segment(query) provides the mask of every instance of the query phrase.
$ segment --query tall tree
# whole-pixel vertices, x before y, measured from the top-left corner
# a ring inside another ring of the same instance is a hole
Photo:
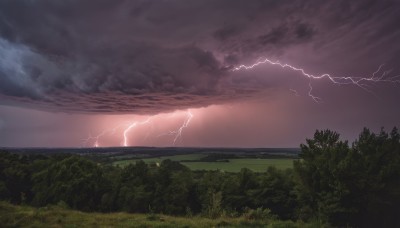
[[[313,139],[307,139],[307,145],[301,145],[300,160],[295,162],[294,166],[298,179],[299,199],[303,206],[300,210],[300,217],[307,211],[321,219],[326,220],[332,224],[341,226],[348,225],[366,227],[375,227],[384,224],[390,227],[399,223],[396,214],[399,210],[400,196],[400,153],[399,136],[397,129],[393,129],[390,135],[382,131],[377,135],[365,128],[357,141],[349,148],[348,143],[339,140],[339,134],[328,130],[316,132]]]
[[[87,159],[77,156],[72,156],[53,163],[46,169],[33,175],[33,190],[35,194],[33,201],[35,205],[45,205],[51,203],[56,203],[63,201],[68,204],[71,208],[83,210],[96,210],[101,204],[101,199],[105,191],[108,184],[105,178],[104,178],[101,166]]]

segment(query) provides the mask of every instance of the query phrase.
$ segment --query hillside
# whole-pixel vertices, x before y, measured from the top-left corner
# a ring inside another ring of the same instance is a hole
[[[164,215],[148,214],[111,213],[88,213],[66,209],[61,206],[51,206],[39,208],[35,208],[27,206],[17,206],[4,202],[0,202],[0,221],[1,227],[79,227],[162,227],[166,228],[169,227],[173,228],[178,227],[317,227],[317,224],[296,223],[289,221],[281,221],[270,219],[256,219],[249,217],[230,218],[224,217],[216,219],[211,219],[200,217],[176,217]]]

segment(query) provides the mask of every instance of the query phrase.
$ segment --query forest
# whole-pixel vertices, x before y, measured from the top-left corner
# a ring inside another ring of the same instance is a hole
[[[342,141],[338,133],[330,130],[317,130],[312,138],[300,145],[301,149],[299,159],[294,161],[293,169],[280,170],[274,167],[265,167],[265,172],[254,172],[248,169],[243,169],[237,173],[218,171],[193,171],[176,161],[164,160],[157,166],[151,166],[142,161],[122,167],[96,161],[84,156],[69,154],[21,154],[4,151],[0,152],[0,200],[17,205],[27,205],[40,208],[49,205],[64,205],[70,209],[88,212],[120,212],[185,216],[197,216],[214,219],[222,217],[238,217],[244,214],[282,220],[303,221],[315,221],[335,227],[400,227],[400,135],[396,127],[387,133],[383,128],[378,134],[364,128],[355,142]]]

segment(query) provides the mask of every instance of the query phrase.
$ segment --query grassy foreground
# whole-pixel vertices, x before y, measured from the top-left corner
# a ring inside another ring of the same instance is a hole
[[[225,218],[211,219],[200,217],[177,217],[162,215],[155,215],[120,213],[87,213],[66,209],[56,206],[52,206],[40,208],[35,208],[27,206],[17,206],[4,202],[0,202],[0,227],[90,227],[172,227],[261,227],[320,227],[316,225],[297,222],[272,220],[252,220],[241,217],[237,218]]]

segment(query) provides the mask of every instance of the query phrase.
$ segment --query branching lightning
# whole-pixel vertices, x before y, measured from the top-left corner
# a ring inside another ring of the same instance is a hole
[[[99,142],[100,138],[101,138],[107,135],[114,135],[117,130],[123,126],[123,124],[120,124],[115,127],[111,129],[108,129],[103,131],[99,134],[95,136],[93,136],[90,134],[89,133],[89,137],[83,140],[84,144],[85,145],[86,145],[91,141],[93,141],[93,145],[94,147],[98,147],[100,146]]]
[[[161,134],[157,137],[159,137],[167,135],[174,135],[173,145],[175,145],[178,139],[182,138],[182,133],[184,129],[188,127],[193,117],[193,114],[189,111],[188,110],[186,118],[182,125],[177,130],[168,132],[168,133]]]
[[[177,118],[182,117],[176,113],[172,113],[170,116],[164,117],[159,115],[155,115],[150,117],[143,121],[135,121],[125,124],[120,124],[113,128],[102,131],[99,135],[93,136],[90,134],[88,138],[84,139],[84,145],[88,145],[91,141],[93,147],[100,147],[100,138],[110,135],[115,135],[118,130],[121,131],[122,139],[121,146],[127,147],[133,144],[129,142],[130,137],[130,133],[137,127],[151,124],[152,125],[157,124],[156,120],[159,119],[164,119],[162,120],[173,118]],[[173,136],[172,145],[176,145],[179,139],[182,139],[182,135],[185,128],[189,127],[189,125],[194,115],[188,110],[185,114],[185,118],[181,125],[175,130],[171,130],[165,133],[160,134],[153,137],[169,136]],[[145,138],[151,137],[149,131]]]
[[[352,84],[357,86],[363,89],[368,92],[372,93],[372,91],[368,89],[368,82],[377,83],[383,82],[388,83],[400,83],[400,75],[392,76],[389,75],[391,70],[382,71],[384,64],[381,64],[376,71],[372,73],[371,77],[355,77],[349,76],[339,77],[333,76],[330,74],[326,73],[319,75],[315,75],[307,73],[304,69],[300,68],[284,63],[277,61],[273,61],[267,58],[263,59],[265,60],[260,60],[255,63],[251,65],[241,65],[234,68],[233,67],[233,71],[246,70],[250,70],[260,65],[267,64],[274,65],[278,66],[282,68],[287,68],[294,71],[299,72],[304,76],[309,79],[309,88],[308,95],[316,102],[321,102],[322,99],[312,94],[313,88],[311,84],[312,80],[324,79],[325,78],[331,81],[332,83],[340,85]]]
[[[341,85],[355,85],[368,92],[373,93],[369,89],[370,83],[391,83],[400,84],[400,75],[394,76],[390,76],[390,70],[383,71],[384,64],[380,65],[376,71],[372,73],[372,75],[368,77],[353,77],[351,76],[339,77],[326,73],[319,75],[315,75],[308,73],[302,68],[297,67],[277,61],[273,61],[267,58],[266,58],[250,65],[241,65],[232,69],[231,71],[250,70],[260,65],[265,64],[274,65],[282,68],[286,68],[299,73],[306,78],[309,79],[308,85],[309,89],[307,95],[313,99],[317,103],[323,102],[321,98],[313,94],[313,90],[312,81],[322,79],[327,79],[334,84]],[[118,125],[114,128],[105,130],[95,136],[90,135],[84,141],[86,146],[90,141],[94,147],[100,147],[100,138],[110,135],[115,135],[117,131],[122,133],[122,140],[121,145],[126,147],[132,145],[130,142],[130,133],[137,127],[151,124],[152,127],[157,125],[157,119],[162,119],[179,118],[180,116],[175,112],[166,117],[159,115],[152,116],[143,121],[135,121],[128,123]],[[179,140],[182,140],[183,131],[188,128],[191,122],[194,117],[193,113],[188,110],[185,115],[185,119],[179,127],[174,130],[170,130],[164,133],[159,134],[155,136],[151,136],[153,132],[148,132],[145,138],[152,137],[157,138],[171,136],[172,138],[172,145],[176,145]],[[294,89],[289,89],[295,96],[299,96],[299,93]]]
[[[144,125],[150,123],[151,117],[146,120],[141,122],[134,122],[129,125],[123,132],[123,136],[124,140],[123,142],[123,146],[127,147],[128,145],[128,135],[129,131],[139,125]]]

